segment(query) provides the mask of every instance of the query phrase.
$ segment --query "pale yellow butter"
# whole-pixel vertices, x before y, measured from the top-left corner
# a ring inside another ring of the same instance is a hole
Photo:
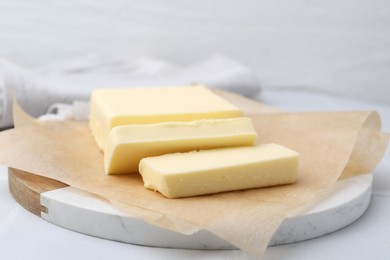
[[[219,118],[230,118],[242,116],[242,111],[222,98],[215,94],[206,87],[201,85],[196,86],[178,87],[142,88],[127,88],[105,89],[98,89],[94,91],[91,96],[90,115],[90,127],[93,135],[100,149],[104,149],[107,136],[111,129],[116,126],[130,124],[145,124],[175,121],[190,121],[202,119]]]
[[[139,163],[142,158],[170,153],[183,152],[224,147],[254,145],[257,135],[250,118],[242,117],[241,118],[200,120],[188,122],[169,122],[153,124],[119,126],[112,129],[107,139],[106,147],[104,153],[105,174],[117,174],[137,172]]]
[[[158,191],[168,198],[175,198],[192,196],[236,190],[269,186],[292,183],[296,181],[298,170],[298,164],[299,154],[296,152],[276,144],[265,144],[257,146],[218,149],[195,152],[170,154],[154,157],[145,158],[141,160],[139,170],[141,174],[146,188]]]

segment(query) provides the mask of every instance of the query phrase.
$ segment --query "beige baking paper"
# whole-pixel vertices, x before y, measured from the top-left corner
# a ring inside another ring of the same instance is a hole
[[[380,119],[378,113],[371,112],[280,113],[269,107],[233,94],[220,92],[222,96],[241,107],[249,115],[253,118],[258,135],[258,143],[277,143],[298,151],[300,155],[299,178],[295,184],[268,188],[257,189],[178,199],[166,199],[158,193],[145,189],[140,175],[136,174],[121,176],[105,176],[103,169],[103,155],[94,142],[86,122],[38,122],[30,118],[16,108],[15,124],[17,128],[0,133],[0,164],[48,177],[101,196],[129,214],[137,216],[152,224],[190,235],[202,228],[207,230],[254,256],[262,256],[270,240],[280,224],[287,216],[295,214],[312,203],[331,188],[340,176],[345,177],[370,172],[379,163],[386,149],[388,136],[380,131]]]

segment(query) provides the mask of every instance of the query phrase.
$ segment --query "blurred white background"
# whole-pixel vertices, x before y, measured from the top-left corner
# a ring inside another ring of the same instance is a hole
[[[234,0],[185,1],[173,0],[160,1],[146,0],[114,0],[110,1],[96,0],[76,0],[60,1],[38,0],[0,0],[0,57],[26,68],[34,68],[90,55],[114,58],[118,57],[137,58],[145,56],[158,57],[184,66],[217,54],[225,55],[249,67],[256,75],[263,88],[307,88],[363,98],[390,103],[390,1],[382,0],[328,0],[319,1],[300,0],[292,1],[286,0],[270,1],[248,0],[244,1]]]

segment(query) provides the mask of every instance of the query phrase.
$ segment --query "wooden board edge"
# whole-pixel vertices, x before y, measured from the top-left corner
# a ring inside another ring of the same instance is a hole
[[[61,188],[67,187],[68,185],[58,181],[27,172],[13,168],[8,168],[8,183],[10,192],[13,197],[19,204],[32,213],[38,216],[41,216],[41,212],[47,213],[47,208],[41,205],[40,200],[40,195],[41,193]]]

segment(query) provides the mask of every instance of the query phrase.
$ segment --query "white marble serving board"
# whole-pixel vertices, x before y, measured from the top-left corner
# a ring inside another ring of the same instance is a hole
[[[48,213],[41,213],[42,218],[52,223],[81,233],[112,240],[135,244],[150,246],[174,248],[201,249],[234,249],[232,245],[206,230],[201,230],[191,235],[182,234],[160,228],[149,224],[138,218],[126,215],[108,202],[87,192],[71,187],[67,187],[42,193],[40,197],[41,204],[48,209]],[[313,206],[297,216],[287,218],[280,226],[270,242],[270,246],[286,244],[305,240],[321,236],[338,230],[357,220],[367,209],[370,202],[373,174],[366,174],[346,179],[339,180],[331,190]]]

